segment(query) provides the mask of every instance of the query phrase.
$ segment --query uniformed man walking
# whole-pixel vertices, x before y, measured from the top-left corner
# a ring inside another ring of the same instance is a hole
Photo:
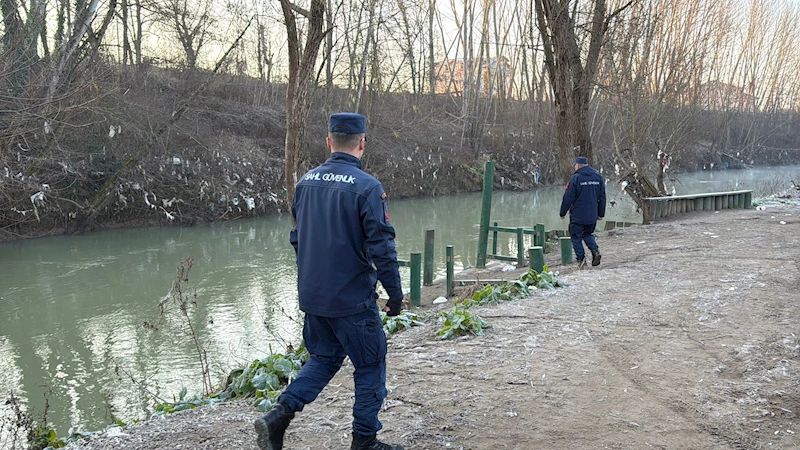
[[[305,313],[303,337],[311,356],[296,378],[279,397],[279,403],[263,417],[255,422],[259,448],[263,450],[282,450],[284,434],[295,413],[314,400],[342,366],[345,356],[349,357],[354,367],[355,397],[353,413],[351,450],[404,450],[401,446],[384,444],[375,435],[381,428],[378,413],[387,394],[385,384],[387,346],[377,304],[376,284],[379,279],[390,298],[384,310],[391,316],[400,314],[403,297],[394,240],[395,231],[389,220],[385,191],[379,181],[360,169],[366,141],[366,118],[361,114],[339,113],[330,116],[327,143],[332,155],[325,163],[305,174],[297,184],[291,211],[296,223],[290,234],[290,242],[296,250],[300,309]]]
[[[597,171],[588,165],[588,158],[579,156],[574,163],[575,172],[571,177],[567,185],[562,201],[559,215],[563,220],[568,211],[570,215],[569,233],[579,268],[585,267],[585,251],[583,245],[584,241],[592,253],[592,266],[598,266],[601,261],[601,254],[594,235],[597,221],[603,220],[606,206],[606,195],[604,179]]]

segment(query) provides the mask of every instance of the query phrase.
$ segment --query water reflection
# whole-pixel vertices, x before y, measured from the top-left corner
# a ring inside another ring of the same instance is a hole
[[[0,316],[5,318],[0,327],[0,361],[3,367],[0,386],[5,395],[12,390],[25,397],[37,411],[42,411],[45,394],[50,398],[49,418],[63,434],[71,423],[82,429],[100,429],[115,416],[127,421],[142,417],[154,400],[136,388],[132,380],[146,384],[156,396],[169,400],[185,385],[192,392],[199,392],[200,369],[194,346],[179,326],[166,324],[154,331],[141,326],[145,323],[158,324],[158,304],[170,288],[178,262],[190,254],[197,260],[190,276],[190,287],[197,292],[198,307],[193,310],[193,318],[200,326],[198,332],[210,356],[215,382],[230,371],[268,353],[270,344],[280,350],[298,334],[294,255],[287,241],[289,222],[282,217],[186,229],[123,230],[72,237],[59,237],[0,245]]]
[[[201,339],[208,352],[215,382],[230,371],[268,353],[270,346],[281,352],[287,343],[299,341],[295,256],[288,242],[289,217],[281,216],[182,229],[174,228],[111,231],[80,236],[58,237],[0,245],[0,378],[0,392],[21,394],[39,413],[43,409],[45,393],[50,389],[50,419],[61,435],[72,425],[79,429],[94,430],[103,428],[114,416],[126,421],[142,418],[153,405],[153,397],[135,387],[132,379],[148,386],[152,394],[170,400],[185,385],[192,394],[201,391],[200,370],[194,347],[180,326],[159,323],[158,330],[147,329],[142,323],[158,324],[158,304],[171,286],[178,263],[189,254],[196,260],[190,276],[190,287],[197,292],[198,307],[192,311]],[[390,215],[398,233],[397,246],[401,259],[423,249],[424,229],[436,230],[435,266],[438,276],[444,276],[444,245],[454,245],[457,270],[475,264],[480,212],[480,192],[446,197],[390,201]],[[548,188],[530,192],[498,192],[493,199],[492,220],[513,227],[544,223],[547,229],[565,229],[566,223],[557,216],[563,188]],[[689,174],[676,183],[677,193],[719,191],[739,187],[750,188],[759,181],[792,169],[783,168],[764,171]],[[607,198],[616,202],[607,212],[607,220],[633,222],[640,220],[631,201],[610,184]],[[501,234],[497,246],[505,254],[516,255],[516,244],[513,234]],[[403,268],[404,284],[408,285],[408,270]]]

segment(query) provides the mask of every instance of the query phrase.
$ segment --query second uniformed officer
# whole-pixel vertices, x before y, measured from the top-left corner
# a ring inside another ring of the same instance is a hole
[[[578,157],[573,166],[575,171],[568,182],[562,201],[560,209],[560,218],[564,218],[568,211],[570,215],[569,233],[579,268],[583,268],[586,264],[583,243],[585,242],[592,254],[592,266],[598,266],[601,261],[601,254],[594,235],[597,221],[604,218],[606,206],[606,197],[605,182],[602,176],[589,165],[587,157]]]
[[[332,155],[325,163],[305,174],[297,184],[291,211],[296,223],[289,236],[297,256],[299,301],[301,310],[305,313],[303,337],[311,356],[296,378],[279,397],[279,403],[267,414],[255,422],[259,447],[263,450],[282,450],[285,431],[295,414],[314,400],[342,366],[346,354],[354,366],[355,398],[353,413],[351,450],[403,450],[401,446],[388,445],[377,440],[376,434],[381,428],[378,413],[387,394],[385,385],[387,346],[377,304],[376,284],[379,279],[390,298],[384,310],[390,316],[400,314],[403,297],[394,240],[395,231],[389,220],[384,189],[379,181],[361,170],[361,161],[366,141],[366,118],[360,114],[338,113],[330,116],[327,143]]]

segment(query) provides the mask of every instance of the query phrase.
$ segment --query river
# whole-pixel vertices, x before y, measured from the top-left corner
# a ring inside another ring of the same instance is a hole
[[[183,228],[157,228],[114,230],[75,236],[62,236],[0,244],[0,391],[5,396],[12,392],[25,401],[36,415],[43,412],[46,398],[49,403],[48,419],[62,437],[69,430],[100,430],[115,418],[128,422],[146,416],[153,406],[152,394],[171,401],[184,386],[193,394],[202,390],[198,357],[184,326],[159,320],[158,303],[165,297],[175,278],[177,265],[187,256],[195,258],[188,285],[197,295],[193,315],[201,341],[206,349],[215,382],[229,372],[273,351],[282,352],[288,342],[298,343],[299,332],[294,252],[288,243],[289,217],[285,215]],[[476,262],[480,192],[452,196],[390,201],[391,219],[396,228],[398,255],[406,260],[411,251],[422,251],[424,229],[436,230],[436,275],[444,274],[444,245],[454,245],[457,271]],[[547,229],[565,229],[566,223],[557,216],[563,188],[545,188],[529,192],[495,192],[491,219],[505,226],[527,226],[543,222]],[[800,173],[800,165],[739,171],[706,171],[681,175],[671,184],[679,194],[753,188],[759,196],[758,186],[787,184]],[[608,200],[616,203],[606,214],[609,221],[640,222],[632,201],[612,185],[608,186]],[[498,245],[504,254],[515,255],[513,237],[507,234]],[[149,394],[136,387],[137,382],[147,387]],[[408,285],[408,269],[403,269],[404,282]],[[0,419],[9,412],[0,405]]]

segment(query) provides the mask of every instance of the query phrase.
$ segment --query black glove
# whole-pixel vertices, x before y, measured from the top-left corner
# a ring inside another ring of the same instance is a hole
[[[391,300],[390,298],[386,305],[388,309],[386,312],[388,316],[396,316],[401,313],[402,305],[402,299]]]

